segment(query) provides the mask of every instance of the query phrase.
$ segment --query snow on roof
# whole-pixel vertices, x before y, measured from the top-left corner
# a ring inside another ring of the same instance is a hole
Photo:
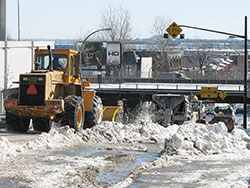
[[[214,64],[209,64],[209,67],[214,70],[216,70],[218,66]]]
[[[232,63],[233,63],[233,60],[227,58],[226,61]]]
[[[219,59],[221,63],[228,65],[230,65],[230,62],[228,62],[222,58]]]
[[[223,63],[219,63],[219,66],[224,68],[228,65],[226,65]]]
[[[209,64],[209,67],[213,70],[220,71],[224,69],[232,63],[233,61],[229,59],[219,58],[214,58],[213,60],[212,58],[212,63]]]
[[[224,69],[222,67],[218,67],[217,70],[219,71]]]

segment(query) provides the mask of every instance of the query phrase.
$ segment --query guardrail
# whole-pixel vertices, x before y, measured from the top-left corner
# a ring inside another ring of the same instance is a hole
[[[142,90],[195,90],[200,91],[202,86],[203,87],[218,87],[218,90],[241,92],[245,91],[244,90],[244,85],[242,84],[209,84],[209,85],[201,83],[198,84],[194,83],[147,83],[143,82],[139,83],[133,82],[128,82],[126,83],[92,83],[91,88],[98,89],[123,89]]]
[[[244,84],[244,82],[243,80],[231,79],[215,79],[217,78],[211,79],[169,79],[151,78],[127,78],[114,77],[110,78],[102,78],[101,83],[121,83],[132,82],[151,83],[195,83],[214,84]],[[90,79],[92,83],[99,83],[98,79],[94,77],[95,78],[91,77]],[[250,79],[248,82],[250,83]]]
[[[126,98],[131,101],[136,100],[143,100],[147,101],[152,99],[152,95],[157,93],[168,94],[194,95],[195,95],[199,98],[204,101],[208,103],[218,102],[219,103],[242,103],[244,94],[244,84],[205,84],[183,83],[130,83],[114,83],[110,84],[104,83],[93,83],[89,89],[93,89],[96,90],[98,95],[104,98],[112,101],[116,98]],[[212,99],[204,98],[202,99],[201,98],[201,87],[218,87],[218,97]],[[221,97],[221,92],[227,93],[225,98]],[[248,98],[246,102],[250,103],[250,98]]]

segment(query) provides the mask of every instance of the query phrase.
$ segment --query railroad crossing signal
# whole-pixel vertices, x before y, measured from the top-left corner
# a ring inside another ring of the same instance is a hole
[[[166,30],[174,39],[182,32],[182,30],[174,21]]]
[[[227,93],[225,91],[221,91],[219,95],[222,100],[223,100],[227,97]]]

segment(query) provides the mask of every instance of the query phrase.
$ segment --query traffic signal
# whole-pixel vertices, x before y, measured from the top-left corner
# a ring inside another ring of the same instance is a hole
[[[185,35],[184,34],[180,34],[180,39],[184,39],[185,37]]]
[[[164,33],[163,38],[168,38],[168,34],[166,33]]]

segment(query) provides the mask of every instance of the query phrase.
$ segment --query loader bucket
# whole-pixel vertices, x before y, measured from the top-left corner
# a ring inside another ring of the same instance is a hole
[[[117,118],[115,117],[119,114],[118,113],[121,109],[120,107],[116,106],[105,106],[103,109],[103,120],[106,121],[112,121],[112,122],[116,121]]]

